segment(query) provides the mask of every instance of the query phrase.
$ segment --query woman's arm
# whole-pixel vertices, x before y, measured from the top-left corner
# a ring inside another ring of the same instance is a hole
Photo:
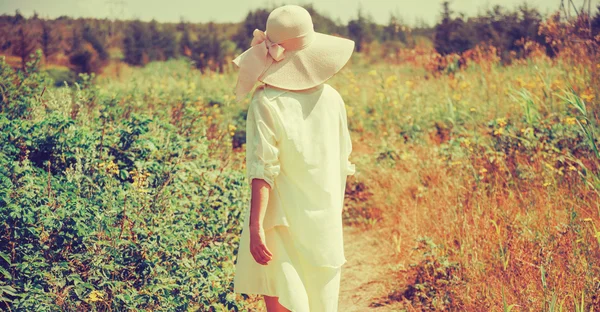
[[[250,228],[263,228],[263,222],[269,198],[269,194],[270,186],[266,181],[262,179],[254,178],[251,182],[251,204],[250,219],[249,224]]]
[[[263,95],[263,91],[258,91],[254,95],[248,109],[246,128],[246,164],[248,181],[251,187],[251,202],[249,223],[250,233],[250,251],[257,263],[265,265],[271,260],[272,256],[266,245],[263,223],[269,198],[269,192],[275,185],[275,179],[280,171],[278,141],[280,127],[277,121],[275,109]]]
[[[263,222],[269,198],[270,185],[264,180],[253,178],[251,184],[251,207],[249,224],[250,232],[250,250],[256,262],[260,264],[265,265],[272,259],[272,254],[266,246],[263,226]]]

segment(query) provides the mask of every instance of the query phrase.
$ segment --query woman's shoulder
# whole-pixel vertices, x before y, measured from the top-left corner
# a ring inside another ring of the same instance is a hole
[[[332,86],[326,83],[324,84],[323,85],[325,89],[326,90],[334,94],[339,96],[339,92]]]
[[[328,84],[324,84],[324,91],[326,91],[326,94],[331,97],[331,99],[341,102],[343,102],[343,99],[339,92],[333,87],[332,86]]]
[[[250,103],[248,109],[260,113],[261,115],[266,113],[271,114],[278,110],[276,104],[274,100],[275,98],[271,90],[268,86],[262,85],[256,88],[251,98]]]
[[[265,92],[266,86],[264,85],[258,85],[252,94],[251,99],[251,101],[255,101],[264,97],[265,96]]]

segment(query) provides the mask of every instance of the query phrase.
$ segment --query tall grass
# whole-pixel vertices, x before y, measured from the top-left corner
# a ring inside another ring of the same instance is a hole
[[[589,70],[559,58],[554,60],[540,57],[506,67],[489,66],[475,63],[453,75],[430,79],[407,75],[399,68],[381,67],[373,69],[378,75],[358,75],[349,70],[331,82],[342,92],[352,113],[350,122],[358,151],[354,155],[359,171],[353,183],[363,183],[370,195],[362,210],[376,209],[380,215],[378,226],[389,228],[390,237],[401,236],[403,241],[390,240],[390,264],[412,262],[418,266],[424,262],[411,251],[419,237],[428,236],[445,247],[448,256],[463,267],[469,291],[445,293],[454,296],[446,308],[465,310],[539,310],[558,309],[571,310],[600,308],[599,296],[581,296],[600,293],[600,245],[594,224],[600,221],[598,151],[598,86],[591,84],[599,68]],[[405,298],[423,309],[432,308],[436,298],[414,299],[405,283],[398,283]],[[397,280],[410,282],[412,274],[399,271]],[[390,157],[389,150],[404,157]]]

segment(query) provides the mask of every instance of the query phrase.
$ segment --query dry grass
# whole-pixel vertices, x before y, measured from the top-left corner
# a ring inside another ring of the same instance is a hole
[[[490,189],[485,185],[477,185],[467,172],[445,167],[431,151],[414,148],[415,157],[411,160],[405,160],[393,168],[363,167],[361,180],[374,192],[368,204],[382,208],[384,215],[381,226],[389,229],[380,236],[387,241],[389,249],[395,251],[396,255],[379,264],[402,268],[418,263],[422,255],[414,250],[417,240],[422,237],[431,237],[434,242],[443,246],[443,253],[459,263],[465,270],[464,280],[468,283],[459,298],[467,310],[491,309],[500,307],[503,289],[508,303],[517,303],[522,310],[540,310],[555,294],[559,299],[580,294],[587,286],[588,300],[599,300],[591,296],[596,289],[588,289],[598,284],[600,251],[598,243],[585,219],[590,218],[598,219],[598,196],[581,185],[573,187],[566,185],[554,189],[531,187],[521,185],[510,188]],[[405,271],[397,271],[398,279],[407,279]],[[568,301],[565,306],[573,308]]]
[[[360,170],[347,189],[353,220],[367,210],[372,213],[361,220],[383,230],[380,237],[394,254],[378,265],[390,268],[397,284],[386,291],[390,296],[373,300],[379,306],[401,301],[406,309],[437,310],[500,311],[504,305],[523,311],[572,311],[583,297],[585,310],[600,309],[600,206],[598,178],[598,158],[593,155],[591,143],[580,137],[556,139],[572,130],[584,136],[586,124],[592,133],[596,132],[599,88],[590,83],[598,78],[599,65],[586,67],[570,59],[551,60],[541,56],[503,68],[481,64],[453,75],[427,80],[403,73],[401,69],[377,68],[375,75],[347,73],[363,86],[349,102],[355,150],[353,156]],[[588,117],[580,115],[562,99],[565,92],[570,92],[587,102]],[[421,277],[431,266],[451,272],[456,280],[440,281],[438,276]],[[435,246],[435,252],[418,247],[422,238],[428,238]],[[414,285],[423,288],[420,298],[410,294]],[[415,124],[420,131],[414,140],[410,132]],[[528,115],[531,109],[537,114],[534,122]],[[356,194],[357,185],[361,186],[362,196]],[[352,86],[341,89],[353,93]],[[527,96],[513,96],[524,92]],[[536,134],[526,137],[528,131]]]

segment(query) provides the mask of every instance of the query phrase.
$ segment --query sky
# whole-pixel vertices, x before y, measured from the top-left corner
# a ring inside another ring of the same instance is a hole
[[[439,17],[442,0],[290,0],[286,1],[276,0],[0,0],[0,14],[13,14],[18,8],[24,16],[30,16],[35,10],[42,17],[54,18],[63,15],[74,17],[87,17],[133,19],[137,18],[148,21],[154,19],[163,22],[179,22],[183,17],[186,21],[195,22],[239,22],[243,20],[249,10],[264,7],[273,7],[285,4],[305,4],[312,3],[316,10],[334,19],[345,23],[356,16],[360,7],[366,15],[370,15],[376,23],[387,24],[392,13],[400,17],[406,24],[413,25],[418,20],[422,20],[431,25],[435,24]],[[526,2],[531,6],[538,8],[543,13],[548,13],[559,8],[561,0],[451,0],[451,7],[454,11],[472,15],[498,4],[511,8]],[[600,4],[600,0],[591,0],[593,9]],[[577,6],[581,6],[585,0],[572,0]]]

